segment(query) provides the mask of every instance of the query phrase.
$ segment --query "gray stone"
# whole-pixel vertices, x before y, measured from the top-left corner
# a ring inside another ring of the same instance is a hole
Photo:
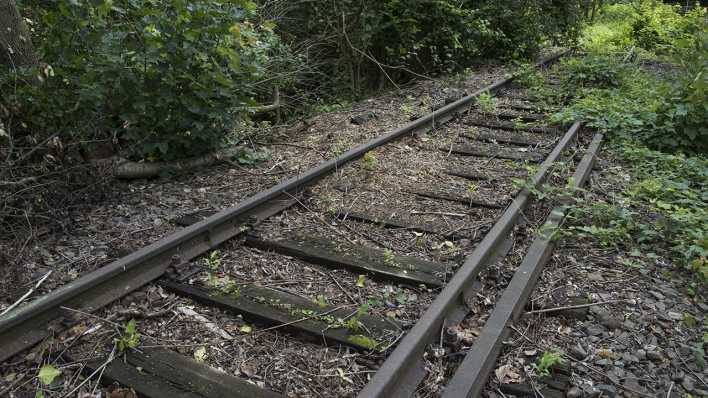
[[[645,350],[641,349],[638,349],[636,353],[636,357],[641,361],[646,359],[647,357],[647,353]]]
[[[613,316],[608,314],[607,316],[600,316],[600,323],[605,327],[610,330],[614,330],[619,329],[621,328],[623,323],[621,319],[619,317]]]
[[[671,377],[673,381],[677,382],[681,382],[684,378],[685,376],[685,372],[679,370],[678,372],[673,373]]]
[[[662,354],[658,351],[647,351],[646,353],[646,357],[650,360],[658,362],[658,361],[662,361],[664,358]]]
[[[645,393],[644,389],[638,382],[635,378],[627,378],[623,384],[624,387],[633,392]]]
[[[612,398],[616,396],[616,388],[613,386],[605,384],[598,384],[596,387],[603,395]]]
[[[656,298],[658,300],[664,300],[664,295],[656,291],[650,291],[650,294]]]
[[[587,351],[581,346],[578,344],[571,348],[570,353],[570,355],[574,357],[576,359],[581,360],[585,359],[588,355]]]
[[[631,354],[626,352],[625,351],[622,355],[622,359],[625,363],[630,364],[636,362],[638,362],[638,358]]]
[[[676,321],[680,321],[683,320],[683,316],[681,313],[673,312],[668,312],[668,314],[669,318]]]
[[[579,398],[583,396],[583,393],[581,389],[576,386],[572,386],[566,393],[566,397],[569,398]]]
[[[682,387],[687,391],[690,392],[694,392],[695,389],[694,382],[693,378],[689,376],[686,376],[681,383]]]
[[[588,280],[593,281],[603,281],[604,279],[601,273],[588,273],[587,276]]]
[[[602,334],[603,333],[603,329],[597,325],[590,325],[586,327],[586,331],[588,335],[589,336],[597,336]]]
[[[595,360],[595,364],[599,366],[607,366],[611,364],[612,363],[609,359],[603,358],[604,359],[600,359],[596,361]]]

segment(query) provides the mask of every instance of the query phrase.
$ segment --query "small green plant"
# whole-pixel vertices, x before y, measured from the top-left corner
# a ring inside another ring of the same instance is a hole
[[[114,340],[116,348],[119,353],[123,353],[126,349],[131,348],[135,348],[139,345],[140,341],[140,335],[137,331],[137,324],[135,320],[131,319],[125,326],[123,331],[118,338]]]
[[[330,153],[335,157],[340,155],[347,151],[348,147],[347,143],[341,139],[337,139],[332,147],[331,146]]]
[[[469,194],[474,194],[478,192],[480,187],[481,186],[477,183],[471,182],[467,184],[466,189]]]
[[[399,107],[400,112],[404,115],[406,119],[411,119],[412,115],[413,117],[414,112],[413,108],[410,105],[404,104]]]
[[[270,151],[265,148],[260,149],[256,150],[249,148],[245,148],[239,152],[235,159],[239,164],[246,165],[251,165],[270,159],[271,155]]]
[[[395,253],[390,249],[385,249],[383,252],[383,257],[384,263],[391,266],[395,266],[396,263],[395,258]]]
[[[534,367],[538,371],[539,376],[544,377],[548,376],[550,368],[556,365],[565,363],[564,362],[561,351],[555,350],[544,352],[542,356],[538,360]]]
[[[52,384],[57,376],[61,375],[62,371],[54,366],[50,364],[44,364],[39,370],[37,377],[41,384],[45,386]]]
[[[375,154],[371,151],[369,151],[363,156],[363,160],[364,168],[367,170],[371,171],[375,170],[376,167],[378,163],[378,161]]]
[[[358,307],[355,313],[345,321],[342,324],[343,327],[352,331],[357,331],[361,328],[360,319],[363,316],[367,313],[371,305],[367,302]]]
[[[533,89],[542,86],[545,79],[539,69],[534,65],[526,63],[520,65],[519,65],[514,73],[514,82],[520,86]]]
[[[220,252],[215,250],[215,251],[210,252],[208,256],[204,259],[205,263],[205,264],[209,270],[214,271],[218,270],[222,263],[220,257]]]
[[[477,97],[477,104],[479,108],[483,113],[487,114],[491,114],[495,112],[497,108],[497,102],[495,98],[488,92],[484,92]]]
[[[356,286],[360,288],[364,288],[365,287],[366,277],[365,275],[359,275],[356,282]]]
[[[327,305],[326,299],[324,295],[317,295],[316,300],[316,302],[320,308],[324,308],[328,306]]]
[[[610,55],[590,55],[582,58],[569,58],[562,61],[561,68],[563,75],[563,79],[562,83],[568,90],[575,90],[585,87],[618,87],[621,83],[625,69],[618,57]]]

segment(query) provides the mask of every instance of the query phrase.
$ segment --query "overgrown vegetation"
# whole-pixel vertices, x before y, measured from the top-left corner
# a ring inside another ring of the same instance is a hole
[[[56,134],[61,141],[71,142],[110,138],[113,144],[123,144],[133,156],[152,160],[177,158],[196,155],[218,147],[244,118],[245,108],[254,104],[258,86],[275,60],[280,44],[271,24],[258,22],[255,3],[245,0],[158,2],[149,0],[87,1],[48,3],[26,0],[24,4],[32,17],[37,47],[44,64],[35,67],[6,71],[0,75],[4,107],[15,115],[6,125],[5,131],[11,131],[13,139],[44,132]],[[17,84],[18,80],[27,80],[38,72],[42,77],[42,84]]]
[[[575,39],[581,16],[581,2],[568,2],[527,0],[479,1],[475,0],[451,1],[427,0],[348,0],[332,2],[302,2],[294,4],[286,0],[263,1],[263,12],[279,23],[276,31],[299,54],[306,50],[309,57],[315,57],[317,62],[311,64],[302,77],[303,88],[320,95],[331,95],[333,87],[348,90],[350,95],[360,95],[368,90],[408,81],[422,75],[434,75],[461,70],[482,57],[507,58],[534,57],[544,42],[566,43]]]
[[[708,104],[705,91],[708,86],[708,34],[706,30],[706,10],[699,7],[684,15],[672,6],[648,0],[630,2],[606,6],[597,23],[586,28],[581,39],[586,55],[563,62],[561,66],[565,87],[571,94],[569,107],[555,118],[561,121],[583,120],[587,125],[605,133],[610,140],[611,154],[625,164],[629,180],[624,190],[606,202],[581,203],[572,216],[578,222],[569,227],[570,231],[582,237],[594,239],[604,246],[624,251],[637,258],[669,258],[674,265],[693,270],[698,281],[708,281],[708,212],[705,207],[708,197]]]
[[[7,32],[25,32],[14,42],[23,42],[34,53],[21,61],[17,51],[3,44],[0,49],[0,226],[0,239],[19,249],[11,254],[0,252],[0,261],[15,262],[29,246],[25,237],[40,225],[58,226],[78,206],[102,200],[112,169],[96,159],[126,159],[147,163],[198,157],[236,144],[255,126],[271,126],[283,116],[342,106],[377,89],[395,87],[415,79],[463,70],[482,59],[524,60],[534,58],[543,45],[571,43],[577,36],[582,3],[538,0],[471,1],[417,0],[294,2],[283,0],[193,0],[175,1],[133,0],[82,0],[55,2],[16,0],[20,17],[13,20],[28,29],[2,29],[1,39],[8,37]],[[260,161],[269,154],[245,151],[233,159],[246,164]],[[331,156],[345,151],[344,143],[332,146]],[[260,106],[275,101],[275,91],[282,100],[276,107]],[[369,156],[365,167],[377,167]]]

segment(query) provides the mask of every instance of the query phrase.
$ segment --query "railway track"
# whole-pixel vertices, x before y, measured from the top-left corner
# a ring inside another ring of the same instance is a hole
[[[24,351],[79,324],[101,308],[132,297],[147,285],[194,303],[229,318],[230,330],[209,321],[187,306],[180,307],[181,314],[208,323],[208,329],[220,337],[207,343],[173,344],[194,357],[166,349],[171,321],[145,320],[146,328],[154,327],[155,341],[116,356],[116,350],[84,363],[84,374],[129,387],[145,397],[281,396],[278,392],[204,365],[204,351],[194,352],[195,346],[220,345],[222,354],[233,358],[238,339],[233,332],[252,333],[251,323],[260,327],[255,333],[268,340],[268,333],[286,331],[290,344],[329,347],[356,358],[355,372],[336,367],[330,375],[345,384],[364,386],[347,392],[361,397],[422,396],[468,397],[481,395],[509,330],[506,326],[518,317],[553,246],[552,233],[563,221],[564,207],[550,209],[534,196],[544,183],[570,180],[569,193],[584,185],[603,139],[598,134],[590,142],[577,123],[564,131],[544,124],[544,110],[525,97],[524,89],[511,87],[512,79],[505,79],[460,99],[220,212],[201,211],[176,220],[183,229],[0,317],[0,363],[11,360]],[[494,94],[496,105],[481,112],[475,105],[485,94]],[[278,390],[291,396],[322,395],[322,391],[290,389],[286,386]],[[81,356],[66,348],[65,358],[79,363]],[[541,69],[556,60],[560,54],[538,63]],[[253,376],[241,363],[240,373]]]

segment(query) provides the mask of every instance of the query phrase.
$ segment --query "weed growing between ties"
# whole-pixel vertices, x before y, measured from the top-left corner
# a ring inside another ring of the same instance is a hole
[[[586,28],[581,39],[585,56],[566,60],[559,66],[571,105],[553,118],[562,122],[581,120],[588,126],[606,134],[609,144],[605,150],[623,166],[604,170],[606,178],[614,179],[615,185],[602,195],[589,194],[572,212],[564,234],[590,240],[617,253],[620,263],[636,266],[647,260],[692,271],[695,279],[688,293],[697,293],[708,279],[708,212],[705,207],[708,200],[708,102],[708,37],[704,8],[697,8],[684,16],[671,6],[648,1],[639,1],[632,4],[607,5],[598,23]]]

